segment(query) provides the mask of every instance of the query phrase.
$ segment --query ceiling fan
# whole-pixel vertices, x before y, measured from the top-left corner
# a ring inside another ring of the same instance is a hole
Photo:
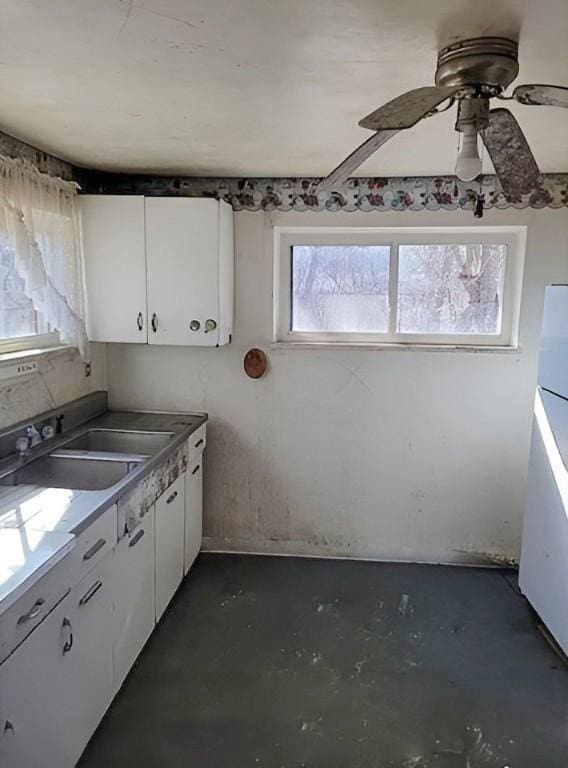
[[[465,182],[475,179],[482,171],[478,142],[479,135],[488,152],[506,199],[513,200],[530,192],[536,185],[540,172],[528,143],[516,119],[510,111],[502,107],[490,109],[490,99],[513,100],[526,105],[558,106],[568,108],[568,88],[550,85],[534,84],[516,86],[511,96],[504,96],[503,92],[518,75],[518,45],[516,41],[500,37],[478,37],[457,42],[439,51],[434,86],[423,87],[407,92],[385,104],[359,121],[361,127],[374,131],[373,135],[344,160],[318,187],[323,190],[330,189],[345,182],[361,164],[398,132],[412,127],[421,120],[444,111],[457,102],[457,116],[455,127],[461,137],[455,169],[456,176]]]

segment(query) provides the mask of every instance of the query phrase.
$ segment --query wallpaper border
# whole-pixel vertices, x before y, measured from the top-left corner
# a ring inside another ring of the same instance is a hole
[[[87,172],[79,179],[84,193],[115,194],[135,194],[149,196],[179,196],[210,197],[227,201],[235,211],[279,210],[284,211],[373,211],[472,210],[487,209],[562,208],[568,206],[568,173],[542,174],[539,183],[531,194],[508,200],[504,197],[496,175],[486,175],[473,182],[462,182],[452,176],[373,178],[352,178],[342,185],[328,191],[318,191],[319,178],[247,178],[163,176],[92,172]]]

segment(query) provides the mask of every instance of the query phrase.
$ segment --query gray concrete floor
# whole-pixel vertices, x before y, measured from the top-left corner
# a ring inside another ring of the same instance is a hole
[[[568,764],[568,669],[540,633],[511,571],[417,565],[203,554],[180,589],[83,756],[79,768],[302,768],[566,768]]]

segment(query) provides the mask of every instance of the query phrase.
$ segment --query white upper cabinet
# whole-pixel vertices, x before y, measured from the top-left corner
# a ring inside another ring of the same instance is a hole
[[[233,212],[228,204],[212,199],[190,198],[145,198],[137,196],[86,195],[82,197],[85,250],[89,335],[92,340],[199,346],[219,346],[229,342],[232,332],[234,292]]]
[[[87,289],[87,332],[91,341],[141,343],[147,343],[146,270],[144,219],[144,196],[85,195],[81,197],[83,234],[85,257],[85,273]]]
[[[231,331],[233,283],[232,272],[228,267],[233,259],[232,228],[232,211],[228,205],[212,199],[178,198],[147,198],[146,203],[146,241],[148,288],[148,311],[150,319],[149,344],[161,344],[211,346],[228,343]],[[222,303],[221,299],[228,287],[231,301]]]

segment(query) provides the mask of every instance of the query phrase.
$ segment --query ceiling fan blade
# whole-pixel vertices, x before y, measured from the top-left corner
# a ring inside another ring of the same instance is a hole
[[[509,200],[514,200],[521,196],[530,192],[534,189],[540,175],[539,169],[526,139],[516,119],[507,109],[500,108],[489,111],[489,124],[481,133],[482,138],[491,159],[505,196]]]
[[[373,135],[353,152],[323,180],[318,184],[318,190],[324,191],[343,184],[362,163],[398,132],[397,130],[386,130],[378,132]]]
[[[358,124],[362,127],[376,131],[389,130],[399,130],[412,127],[441,103],[455,94],[464,87],[439,87],[431,86],[412,90],[388,102],[362,119]]]
[[[542,105],[568,108],[568,88],[559,86],[540,84],[519,85],[513,90],[512,98],[525,105]]]

